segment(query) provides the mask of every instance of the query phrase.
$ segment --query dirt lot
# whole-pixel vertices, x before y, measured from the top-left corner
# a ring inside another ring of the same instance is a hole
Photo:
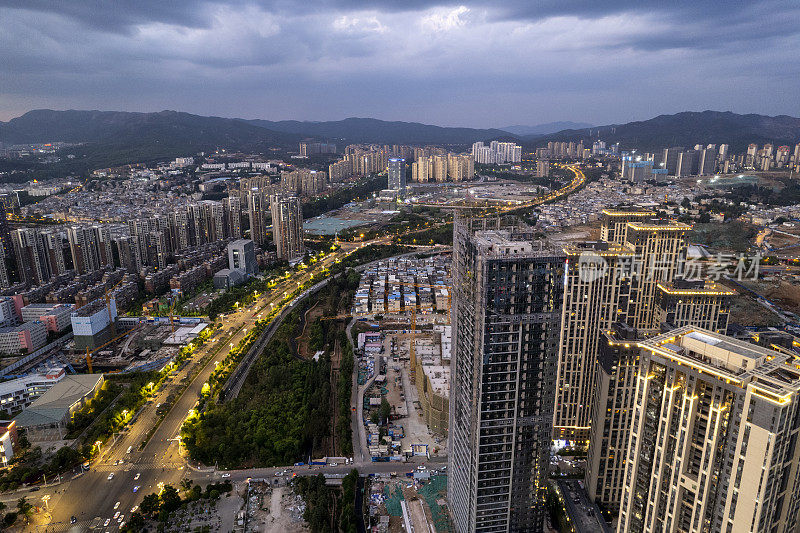
[[[288,487],[278,487],[273,490],[270,496],[270,508],[268,520],[266,520],[266,528],[262,530],[271,533],[292,533],[309,531],[299,512],[301,508],[299,499]]]
[[[549,237],[552,240],[561,243],[565,243],[575,241],[596,240],[600,240],[600,221],[594,223],[569,227],[566,231],[554,234]]]
[[[800,313],[800,285],[795,285],[785,281],[756,281],[748,280],[741,283],[776,303],[786,310],[796,313]]]

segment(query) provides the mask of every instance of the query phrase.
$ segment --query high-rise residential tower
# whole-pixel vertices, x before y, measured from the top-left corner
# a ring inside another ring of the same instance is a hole
[[[606,242],[624,245],[626,241],[627,227],[628,222],[642,222],[654,217],[657,213],[644,209],[604,209],[601,213],[601,239]]]
[[[293,196],[285,197],[278,195],[271,195],[270,202],[273,230],[273,239],[277,248],[277,257],[284,260],[291,261],[301,258],[305,252],[303,241],[303,221],[302,210],[299,198]]]
[[[800,405],[800,375],[794,354],[758,346],[709,331],[687,326],[638,343],[640,349],[628,442],[625,452],[627,458],[618,528],[619,533],[678,531],[689,533],[712,531],[736,533],[754,531],[784,533],[796,531],[800,514]]]
[[[242,236],[242,229],[241,202],[239,196],[230,196],[222,200],[223,212],[224,216],[223,221],[225,238],[240,239]]]
[[[264,245],[269,239],[269,234],[268,227],[269,225],[267,216],[270,211],[269,197],[264,190],[257,189],[248,191],[248,207],[251,238],[257,245]]]
[[[390,158],[388,161],[388,189],[399,191],[406,188],[406,170],[405,159],[399,158]]]
[[[11,236],[20,278],[26,285],[38,285],[47,282],[52,276],[41,232],[32,228],[21,228],[12,231]]]
[[[595,383],[591,410],[589,447],[586,470],[586,489],[591,499],[614,511],[618,510],[621,502],[626,461],[627,440],[632,422],[633,404],[637,383],[636,379],[639,357],[638,342],[642,334],[619,321],[601,333],[596,367],[593,377]],[[659,283],[654,328],[667,329],[690,326],[706,329],[723,335],[727,329],[731,298],[735,292],[711,281],[690,281],[677,279],[670,283]]]
[[[595,363],[602,332],[618,321],[624,320],[630,291],[630,276],[625,266],[635,259],[635,253],[627,247],[614,243],[600,242],[570,244],[564,249],[567,259],[557,373],[557,382],[553,424],[553,439],[586,441],[590,427],[590,408],[593,397],[595,381]]]
[[[661,282],[657,283],[656,304],[652,329],[665,328],[672,329],[686,325],[692,325],[724,334],[727,330],[731,299],[737,293],[718,283],[708,280],[686,280],[678,278],[670,282]]]
[[[671,221],[661,221],[656,220],[644,222],[629,222],[626,227],[625,245],[636,254],[632,265],[631,286],[631,296],[628,301],[627,323],[639,331],[651,328],[654,322],[655,305],[658,283],[670,283],[680,274],[687,247],[687,236],[693,226],[687,224]]]
[[[563,253],[519,228],[501,228],[496,220],[458,218],[454,226],[453,280],[454,295],[452,313],[454,344],[450,398],[450,439],[448,497],[457,532],[541,531],[545,514],[544,499],[546,489],[561,305],[565,259]]]

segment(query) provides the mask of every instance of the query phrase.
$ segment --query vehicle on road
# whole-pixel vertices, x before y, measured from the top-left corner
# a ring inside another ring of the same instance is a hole
[[[338,463],[334,462],[333,462],[329,464],[329,466],[334,467],[338,466]]]
[[[109,518],[107,519],[106,519],[104,523],[104,527],[107,527],[111,521],[111,519]]]
[[[220,476],[223,478],[230,478],[230,474],[229,473],[225,473]]]
[[[110,473],[107,478],[108,480],[112,480],[114,477],[114,473]]]
[[[133,507],[132,507],[130,512],[133,513],[135,513],[139,508],[139,506],[137,505]]]
[[[118,510],[114,515],[113,518],[113,519],[117,520],[116,519],[119,517],[120,513]]]
[[[114,506],[114,508],[115,510],[119,508],[120,504],[119,500]],[[117,514],[119,514],[118,512]]]
[[[138,480],[141,474],[140,473],[136,473],[135,477],[134,475],[134,480]]]
[[[422,471],[427,469],[428,468],[424,465],[421,465],[417,467],[417,469]]]
[[[141,488],[140,487],[138,484],[136,487],[135,485],[132,491],[134,493],[139,492],[137,491]]]
[[[124,519],[124,515],[120,515],[118,519],[117,518],[118,523],[122,523],[122,522]]]
[[[35,492],[40,490],[40,487],[35,487],[31,488],[29,492]]]
[[[129,446],[127,449],[126,454],[130,454],[132,450],[132,446]]]

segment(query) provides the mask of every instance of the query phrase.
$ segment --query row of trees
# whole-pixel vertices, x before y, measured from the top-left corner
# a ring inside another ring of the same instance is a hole
[[[419,232],[406,234],[399,237],[398,240],[400,243],[425,245],[434,244],[452,245],[453,233],[453,224],[449,223],[441,226],[435,227]]]
[[[351,406],[352,378],[354,367],[354,360],[353,349],[345,332],[340,332],[340,341],[342,348],[342,354],[341,358],[337,385],[338,409],[338,422],[337,426],[338,440],[340,444],[341,452],[346,456],[351,456],[353,451],[352,442],[352,428],[349,422],[351,415]]]
[[[298,334],[299,318],[297,312],[292,312],[278,329],[261,356],[254,363],[239,395],[223,405],[211,401],[204,412],[184,425],[183,441],[192,457],[207,464],[217,463],[226,468],[291,464],[302,459],[329,434],[330,360],[326,357],[317,362],[301,360],[295,357],[290,346],[290,339]]]
[[[79,451],[68,446],[64,446],[49,458],[45,457],[39,447],[25,449],[21,452],[14,450],[18,453],[12,460],[10,468],[3,470],[0,474],[0,492],[16,489],[24,483],[32,483],[40,481],[45,477],[51,479],[66,469],[74,466],[91,456],[91,449],[83,446]]]
[[[341,490],[325,485],[325,477],[321,474],[317,476],[304,476],[296,478],[294,482],[294,491],[302,497],[307,505],[303,516],[312,533],[325,533],[338,530],[344,533],[352,533],[357,532],[355,506],[357,485],[358,481],[358,471],[354,468],[343,480]]]
[[[168,521],[172,513],[190,503],[204,499],[215,501],[223,494],[231,491],[233,487],[229,481],[209,484],[204,490],[198,485],[194,485],[191,479],[182,482],[183,498],[177,489],[171,485],[165,485],[160,493],[152,493],[145,496],[142,501],[139,510],[130,516],[123,530],[131,533],[146,530],[146,520],[157,520],[162,524]]]
[[[331,409],[336,407],[338,415],[345,417],[337,430],[344,454],[352,451],[349,408],[353,362],[352,350],[341,327],[332,321],[316,322],[309,327],[310,345],[314,350],[325,350],[326,354],[317,361],[304,360],[297,355],[296,339],[302,332],[301,315],[314,303],[321,305],[325,313],[334,314],[351,301],[359,280],[358,272],[349,271],[334,280],[287,316],[251,369],[238,396],[224,404],[217,403],[210,397],[206,399],[206,409],[197,416],[188,420],[183,429],[183,441],[193,458],[208,464],[217,463],[225,468],[284,465],[306,460],[317,451],[323,449],[324,440],[331,435]],[[341,343],[343,354],[339,380],[336,384],[339,405],[331,406],[331,371],[330,354],[337,340]]]
[[[216,298],[208,305],[204,311],[212,321],[221,314],[230,312],[238,306],[247,306],[253,303],[256,298],[254,294],[256,292],[260,294],[269,290],[269,281],[273,274],[280,272],[288,268],[288,262],[282,261],[270,268],[270,270],[264,273],[264,279],[254,277],[246,283],[240,286],[232,287]]]

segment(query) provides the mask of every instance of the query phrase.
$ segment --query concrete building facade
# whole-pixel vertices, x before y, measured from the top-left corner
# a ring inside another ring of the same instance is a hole
[[[448,497],[457,532],[541,531],[543,526],[556,366],[565,260],[563,253],[518,228],[501,228],[497,220],[458,218],[454,226],[453,285],[454,293],[452,319],[454,341],[450,401],[450,439]]]

